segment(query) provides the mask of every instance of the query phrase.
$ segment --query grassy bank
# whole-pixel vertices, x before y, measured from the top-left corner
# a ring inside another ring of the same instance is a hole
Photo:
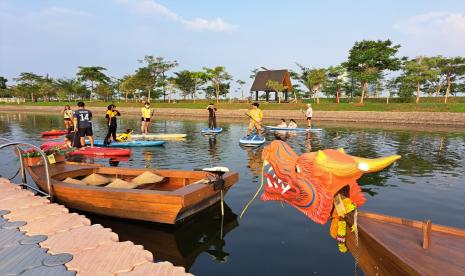
[[[342,103],[338,104],[334,103],[323,102],[319,104],[312,103],[313,109],[317,111],[377,111],[400,112],[465,112],[465,103],[456,102],[447,104],[435,102],[426,102],[417,104],[413,103],[391,103],[389,104],[377,102],[367,102],[361,106],[355,103]],[[195,103],[191,102],[163,103],[156,102],[151,105],[155,108],[176,108],[205,109],[208,103],[207,101],[199,101]],[[287,103],[277,104],[279,103],[261,103],[260,108],[267,110],[297,110],[306,108],[306,103],[301,103],[295,104]],[[221,102],[217,105],[219,109],[246,109],[250,107],[250,103],[235,103]],[[19,105],[34,106],[63,106],[67,104],[75,106],[75,102],[26,102]],[[110,102],[93,101],[95,102],[85,102],[88,107],[106,107]],[[130,103],[120,102],[115,102],[116,106],[127,107],[140,107],[141,103],[128,102]],[[9,105],[19,106],[17,104],[11,103],[1,103],[0,106]]]

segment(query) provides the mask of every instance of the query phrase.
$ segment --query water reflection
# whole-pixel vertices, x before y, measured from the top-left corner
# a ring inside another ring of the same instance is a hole
[[[225,234],[234,229],[226,238],[227,244],[221,242],[219,208],[205,219],[197,218],[175,228],[111,218],[101,218],[124,239],[132,240],[143,245],[153,251],[156,258],[160,260],[166,259],[191,268],[192,273],[203,275],[240,275],[245,271],[251,274],[288,275],[304,275],[313,272],[326,275],[344,275],[353,272],[353,260],[350,256],[338,254],[324,227],[314,224],[294,209],[255,201],[239,227],[235,218],[231,221],[225,218],[224,229]],[[297,154],[329,148],[344,148],[348,154],[372,158],[394,154],[401,154],[403,158],[382,172],[364,175],[359,181],[368,199],[364,210],[421,220],[428,218],[436,223],[465,228],[463,197],[465,199],[465,131],[451,132],[430,130],[382,129],[369,125],[365,128],[344,125],[340,126],[323,127],[322,132],[302,133],[284,138]],[[241,122],[220,122],[224,130],[219,136],[207,137],[200,134],[200,129],[206,126],[206,122],[198,120],[168,120],[156,118],[151,126],[154,131],[162,133],[188,133],[186,141],[168,141],[163,148],[133,148],[131,158],[110,160],[121,167],[148,167],[152,168],[189,170],[203,166],[222,165],[240,173],[240,180],[228,193],[225,200],[235,213],[239,212],[255,192],[260,180],[262,147],[254,148],[240,148],[238,141],[243,135],[247,126]],[[5,138],[30,142],[37,145],[47,141],[40,137],[40,131],[62,128],[62,116],[16,113],[0,113],[0,130]],[[0,150],[0,175],[12,176],[19,165],[10,150]],[[106,133],[106,124],[103,115],[94,119],[96,137],[103,138]],[[135,128],[140,121],[135,117],[128,117],[123,115],[119,123],[120,128]],[[98,163],[109,166],[109,159],[81,157],[81,161]],[[265,133],[268,142],[276,139],[273,133]],[[331,265],[336,260],[338,266]]]
[[[223,262],[227,262],[230,253],[225,250],[226,242],[225,238],[229,232],[239,226],[237,219],[237,215],[225,204],[225,211],[224,218],[221,217],[220,208],[218,203],[205,211],[183,223],[174,227],[170,226],[142,222],[117,219],[92,215],[88,215],[93,223],[98,223],[110,228],[119,235],[120,241],[129,240],[137,244],[143,245],[145,249],[153,253],[156,260],[167,260],[178,266],[184,266],[188,271],[199,255],[205,253],[209,255],[213,261]]]

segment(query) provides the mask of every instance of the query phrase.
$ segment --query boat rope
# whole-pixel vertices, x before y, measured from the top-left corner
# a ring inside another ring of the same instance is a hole
[[[353,233],[354,231],[355,241],[355,245],[354,260],[355,258],[354,272],[355,276],[358,276],[358,266],[360,254],[359,242],[358,229],[358,210],[359,209],[355,208],[354,213],[354,222],[352,228]]]
[[[10,178],[7,179],[10,180],[10,181],[14,179],[20,172],[20,168],[18,166],[18,169],[14,176],[13,176]]]
[[[263,187],[264,183],[264,170],[268,154],[268,152],[265,156],[262,166],[261,175],[261,182],[256,192],[253,197],[246,205],[243,209],[240,215],[240,218],[242,218],[242,217],[248,208],[251,204],[256,198]]]

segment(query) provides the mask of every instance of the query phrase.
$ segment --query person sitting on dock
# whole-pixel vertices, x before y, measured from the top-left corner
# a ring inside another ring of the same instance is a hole
[[[259,108],[259,104],[257,103],[252,103],[252,108],[247,115],[250,119],[250,120],[246,136],[249,137],[251,132],[255,128],[257,131],[260,138],[261,136],[262,131],[261,128],[261,122],[263,118],[263,113]]]
[[[131,135],[133,132],[133,130],[131,129],[127,129],[126,132],[120,135],[116,138],[116,141],[121,142],[128,141],[132,140]]]
[[[285,119],[283,117],[281,120],[281,123],[276,126],[282,128],[287,128],[287,124]]]
[[[290,121],[288,125],[288,128],[296,128],[298,127],[297,124],[294,119],[290,119]]]
[[[78,102],[78,107],[79,109],[75,111],[73,116],[74,128],[78,133],[80,138],[80,142],[83,148],[84,146],[85,148],[85,138],[89,136],[90,145],[92,149],[94,145],[93,133],[92,128],[92,112],[89,110],[85,109],[85,105],[84,102]]]
[[[215,129],[217,128],[216,119],[216,114],[217,108],[213,105],[215,104],[211,103],[207,106],[208,113],[209,111],[208,127],[211,129]]]

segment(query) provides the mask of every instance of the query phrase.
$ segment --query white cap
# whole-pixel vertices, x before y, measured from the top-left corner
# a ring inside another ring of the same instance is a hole
[[[309,104],[308,102],[307,106],[311,106],[310,102]]]

